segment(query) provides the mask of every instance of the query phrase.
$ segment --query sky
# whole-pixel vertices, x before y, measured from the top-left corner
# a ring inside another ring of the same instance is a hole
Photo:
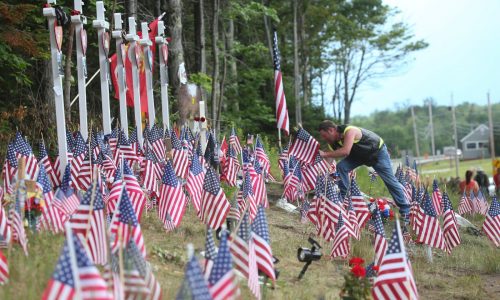
[[[423,39],[430,44],[427,48],[411,55],[409,64],[395,76],[378,79],[362,86],[357,98],[352,107],[352,116],[367,115],[376,110],[391,109],[398,103],[404,102],[420,106],[426,98],[432,97],[439,105],[450,105],[452,92],[455,105],[464,101],[487,104],[486,94],[489,90],[493,104],[500,101],[500,0],[386,0],[385,3],[402,11],[396,20],[404,20],[411,28],[417,39]]]

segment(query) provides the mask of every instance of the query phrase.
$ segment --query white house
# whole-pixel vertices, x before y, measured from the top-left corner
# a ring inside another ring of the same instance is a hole
[[[487,125],[481,124],[460,140],[462,145],[463,159],[478,159],[488,157],[490,156],[489,149],[489,129]]]

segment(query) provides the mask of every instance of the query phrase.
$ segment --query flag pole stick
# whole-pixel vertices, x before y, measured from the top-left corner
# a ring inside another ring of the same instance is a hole
[[[93,184],[91,194],[91,199],[89,211],[89,216],[86,227],[85,238],[85,243],[87,243],[88,239],[88,234],[90,230],[91,226],[91,220],[93,213],[94,203],[96,195],[97,183],[97,168],[95,167],[94,166],[92,172],[94,175]]]
[[[124,281],[124,265],[123,256],[122,237],[122,228],[120,225],[118,228],[118,241],[119,247],[118,251],[119,263],[119,273],[120,281],[123,285]]]
[[[282,151],[282,147],[281,134],[281,130],[282,129],[278,128],[278,143],[280,152]]]
[[[65,225],[66,236],[67,240],[70,259],[70,261],[75,288],[75,299],[82,299],[81,294],[81,290],[79,274],[78,270],[77,259],[76,259],[74,246],[73,237],[72,231],[70,227],[69,222],[66,222]]]

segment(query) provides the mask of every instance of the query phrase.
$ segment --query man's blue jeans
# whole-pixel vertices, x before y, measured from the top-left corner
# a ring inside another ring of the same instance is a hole
[[[392,164],[386,147],[384,144],[383,147],[379,150],[377,162],[372,167],[378,174],[385,184],[396,203],[399,207],[401,215],[408,215],[410,207],[404,195],[403,188],[395,176],[392,169]],[[340,161],[337,165],[337,171],[341,179],[339,183],[340,191],[343,199],[345,196],[349,180],[349,172],[364,164],[348,157]]]

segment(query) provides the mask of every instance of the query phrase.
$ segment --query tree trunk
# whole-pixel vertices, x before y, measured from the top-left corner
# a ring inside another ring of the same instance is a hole
[[[219,51],[217,43],[218,43],[218,31],[219,9],[219,0],[213,0],[213,9],[212,32],[212,51],[213,61],[212,84],[211,100],[212,114],[212,128],[216,128],[217,116],[217,104],[219,85],[218,79],[219,73]]]
[[[162,0],[155,0],[155,17],[156,17],[160,16],[162,12],[161,5]]]
[[[195,36],[195,50],[196,58],[195,65],[196,71],[202,73],[206,73],[206,53],[205,36],[204,11],[204,0],[198,0],[194,2],[194,14]]]
[[[65,61],[64,78],[64,98],[65,116],[67,124],[71,124],[71,74],[72,58],[73,46],[75,27],[73,23],[71,23],[68,35]]]
[[[320,93],[321,101],[321,105],[326,115],[326,111],[324,97],[324,91],[323,74],[323,68],[319,68],[319,72],[320,86]]]
[[[233,88],[233,109],[239,119],[239,109],[240,111],[239,104],[238,86],[237,73],[237,66],[233,51],[234,47],[234,19],[229,19],[228,23],[228,27],[226,33],[226,51],[225,51],[229,64],[229,79]]]
[[[293,5],[293,33],[294,55],[294,95],[296,107],[296,122],[298,125],[302,125],[301,112],[301,108],[300,89],[299,91],[300,85],[299,60],[298,55],[298,39],[297,24],[297,20],[298,0],[294,0]]]
[[[269,20],[267,16],[265,14],[264,16],[264,24],[265,28],[268,47],[270,54],[271,60],[274,60],[273,53],[272,34],[270,26],[271,25]],[[269,6],[269,0],[264,0],[266,1],[261,2],[267,7]]]
[[[223,49],[222,55],[223,59],[223,71],[222,78],[220,82],[220,92],[217,113],[217,133],[220,133],[221,121],[221,116],[224,93],[226,76],[227,72],[227,61],[226,44],[226,40],[225,33],[222,34],[223,40],[222,45],[224,46]],[[222,31],[225,32],[225,30]]]
[[[127,0],[127,13],[128,17],[136,17],[137,19],[137,0]],[[139,22],[136,18],[137,23],[139,23]]]
[[[302,67],[302,77],[303,105],[309,105],[309,64],[309,57],[306,51],[306,40],[307,40],[305,28],[305,15],[307,8],[305,0],[301,1],[302,6],[300,10],[299,20],[300,36],[301,59]]]
[[[169,50],[170,54],[169,61],[169,75],[170,85],[172,88],[174,94],[176,97],[180,83],[178,73],[179,65],[184,62],[184,56],[182,42],[182,4],[181,0],[169,0],[170,7],[171,9],[171,13],[168,19],[171,21],[170,28],[171,37],[171,41],[169,44]]]

